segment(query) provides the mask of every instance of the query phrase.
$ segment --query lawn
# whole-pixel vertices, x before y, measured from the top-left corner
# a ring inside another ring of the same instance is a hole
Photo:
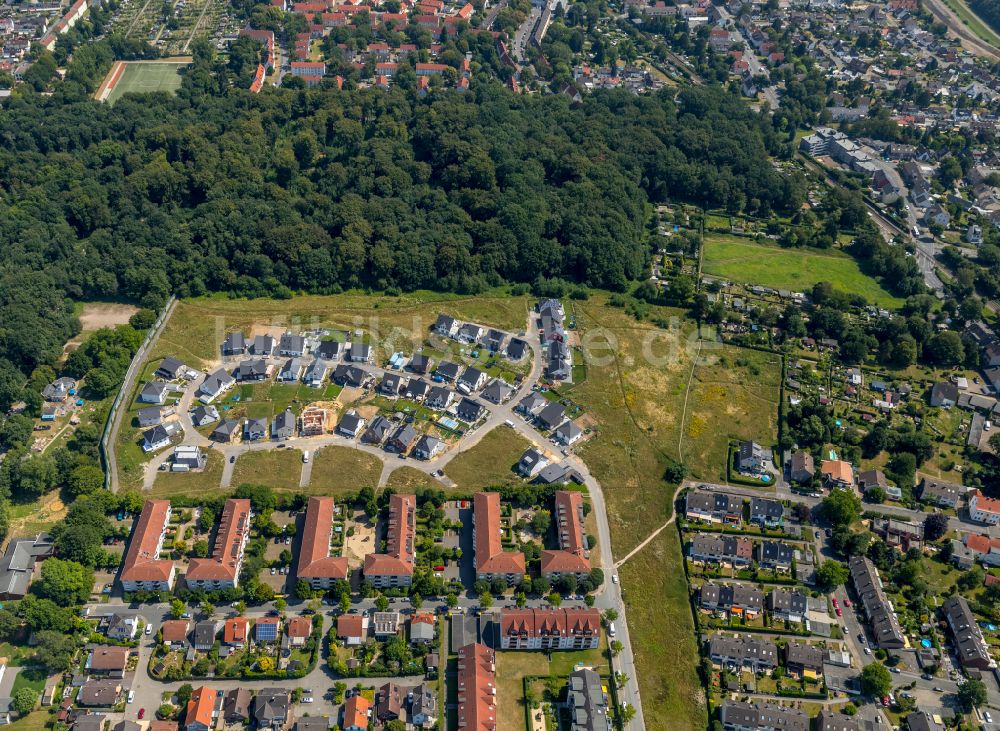
[[[347,447],[337,446],[328,446],[320,449],[314,454],[310,485],[301,491],[312,494],[325,495],[334,495],[346,493],[355,493],[363,487],[377,488],[383,464],[373,455]]]
[[[462,489],[472,492],[495,486],[520,483],[521,479],[513,469],[525,451],[532,445],[513,429],[500,426],[489,432],[474,446],[458,455],[448,463],[444,469],[447,476],[453,480]]]
[[[171,472],[159,472],[153,485],[150,497],[157,498],[186,497],[193,498],[204,497],[212,493],[219,491],[224,467],[224,457],[220,453],[208,449],[207,454],[208,460],[205,469],[200,472],[177,473]]]
[[[406,467],[396,468],[390,473],[385,487],[392,488],[399,492],[414,493],[418,490],[429,488],[436,489],[441,489],[443,485],[426,473],[413,467]]]
[[[181,71],[189,66],[189,62],[159,62],[134,62],[126,63],[124,70],[119,80],[107,97],[108,103],[113,104],[123,95],[127,93],[141,93],[161,91],[173,93],[180,88],[183,78]]]
[[[1000,47],[1000,37],[979,16],[974,13],[964,0],[943,0],[948,7],[971,32],[979,38],[989,44]]]
[[[730,235],[712,234],[705,237],[702,267],[702,273],[737,282],[798,291],[808,291],[816,282],[827,281],[839,290],[862,295],[871,303],[886,307],[898,307],[902,301],[886,292],[876,281],[862,272],[854,259],[839,250],[784,249],[771,245],[762,245],[745,238]]]
[[[298,491],[302,468],[302,452],[294,449],[268,449],[270,450],[251,451],[240,455],[235,464],[231,484],[234,488],[245,483],[264,485],[277,490]]]
[[[55,716],[48,710],[36,710],[23,717],[18,719],[7,726],[10,731],[43,731],[49,722]]]
[[[522,678],[527,677],[544,677],[553,676],[564,680],[577,664],[595,667],[600,674],[607,674],[608,670],[603,648],[604,641],[602,638],[602,649],[570,652],[553,652],[551,664],[543,652],[514,652],[506,651],[497,653],[496,671],[498,731],[525,731],[525,721],[523,685]]]

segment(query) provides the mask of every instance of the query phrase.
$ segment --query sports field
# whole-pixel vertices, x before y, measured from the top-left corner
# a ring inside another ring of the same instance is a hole
[[[95,96],[99,100],[105,100],[113,104],[124,94],[163,91],[173,93],[180,87],[182,80],[181,70],[189,65],[190,59],[148,62],[116,62]]]
[[[806,291],[820,281],[830,282],[836,289],[862,295],[872,304],[888,307],[899,307],[901,300],[889,294],[873,279],[862,272],[854,259],[839,250],[785,249],[775,246],[758,244],[748,239],[730,235],[714,234],[705,237],[702,273],[736,282],[797,291]]]

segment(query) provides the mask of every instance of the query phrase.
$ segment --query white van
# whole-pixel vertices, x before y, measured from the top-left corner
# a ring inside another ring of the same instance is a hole
[[[131,704],[134,700],[134,696],[135,694],[134,690],[130,690],[128,695],[127,702]]]
[[[305,450],[302,457],[303,463],[308,463],[310,458],[310,454],[308,450]]]
[[[616,636],[616,630],[614,622],[610,622],[608,626],[608,635],[612,638]]]

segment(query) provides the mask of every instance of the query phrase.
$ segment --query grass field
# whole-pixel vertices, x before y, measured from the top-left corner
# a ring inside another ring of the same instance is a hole
[[[346,447],[336,446],[329,446],[319,449],[313,456],[313,463],[310,484],[303,492],[321,495],[334,495],[350,492],[356,492],[363,487],[377,488],[382,466],[381,462],[373,455]]]
[[[513,468],[531,444],[511,428],[499,427],[489,432],[472,448],[458,455],[444,467],[446,475],[454,481],[461,490],[472,492],[489,487],[522,482]]]
[[[179,473],[167,472],[158,473],[149,497],[157,498],[186,497],[202,497],[220,492],[220,484],[224,467],[224,458],[221,454],[213,450],[208,450],[207,455],[208,459],[206,467],[202,472]]]
[[[839,250],[785,249],[774,246],[757,244],[748,239],[730,235],[712,234],[705,237],[702,271],[706,274],[736,282],[804,292],[820,281],[829,281],[838,290],[862,295],[871,303],[885,307],[898,307],[902,301],[886,292],[876,281],[862,272],[854,259]]]
[[[425,472],[411,467],[400,467],[391,472],[386,483],[386,487],[395,489],[400,492],[412,493],[418,490],[429,488],[440,489],[442,485]]]
[[[235,464],[231,484],[233,488],[245,483],[264,485],[280,491],[298,491],[302,468],[302,453],[294,449],[250,451],[240,455]]]
[[[134,62],[126,63],[123,71],[117,83],[107,96],[107,102],[113,104],[123,95],[127,93],[143,93],[161,91],[173,93],[180,88],[182,80],[182,70],[188,66],[189,62],[160,62]]]
[[[975,14],[964,0],[943,0],[948,7],[972,33],[985,42],[1000,48],[1000,36],[990,28],[988,24]]]

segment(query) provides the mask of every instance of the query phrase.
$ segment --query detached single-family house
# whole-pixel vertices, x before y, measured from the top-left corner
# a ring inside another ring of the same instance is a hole
[[[792,454],[790,462],[790,469],[789,476],[791,481],[798,484],[803,484],[811,482],[815,476],[815,467],[813,455],[804,450],[800,450]]]
[[[269,335],[256,335],[250,346],[249,352],[254,355],[261,357],[269,357],[273,354],[275,346],[275,339]]]
[[[210,436],[210,440],[221,443],[231,443],[239,433],[239,422],[233,419],[227,419],[222,421],[215,427]]]
[[[526,478],[531,478],[535,476],[550,463],[543,453],[533,448],[529,448],[522,456],[518,463],[516,468],[518,473]]]
[[[964,486],[952,483],[948,483],[924,478],[922,482],[920,497],[921,501],[941,507],[947,507],[956,508],[961,498],[965,494],[966,490]]]
[[[580,439],[583,435],[583,430],[572,421],[567,419],[554,430],[551,437],[557,442],[566,446],[570,446]]]
[[[437,333],[446,337],[454,337],[458,330],[459,324],[455,319],[449,316],[441,314],[438,317],[433,329]]]
[[[749,473],[758,473],[763,470],[766,457],[765,449],[760,445],[752,441],[744,441],[740,443],[737,459],[737,465],[740,472]]]
[[[854,476],[853,469],[850,463],[842,460],[825,460],[821,462],[820,471],[825,485],[832,488],[853,489],[854,485]]]
[[[162,449],[170,444],[170,436],[166,429],[161,425],[157,425],[143,433],[143,450],[148,453]]]
[[[266,380],[268,376],[268,365],[267,361],[261,358],[251,359],[241,361],[237,369],[235,376],[238,381],[247,382],[258,382]]]
[[[537,424],[543,429],[548,430],[553,430],[561,424],[565,417],[565,408],[559,403],[553,402],[550,403],[538,413],[535,419]]]
[[[934,384],[931,390],[930,397],[930,405],[933,407],[950,408],[957,404],[959,396],[959,389],[954,383],[943,381]]]
[[[479,341],[483,333],[483,328],[473,323],[464,323],[459,329],[456,338],[457,340],[468,343],[475,343]]]
[[[381,415],[377,415],[372,421],[362,436],[362,442],[366,444],[377,446],[381,446],[385,441],[392,429],[392,423],[385,417]]]
[[[418,378],[412,379],[405,385],[403,394],[406,399],[419,402],[424,400],[431,387],[426,381]]]
[[[447,361],[442,361],[437,367],[434,372],[435,376],[449,382],[454,382],[458,377],[460,373],[460,365]]]
[[[169,380],[174,380],[179,378],[185,374],[187,370],[186,365],[178,359],[172,356],[168,356],[162,360],[154,375]]]
[[[216,407],[211,405],[198,405],[192,412],[191,416],[192,422],[195,427],[201,427],[206,426],[219,420],[220,416]]]
[[[300,357],[294,357],[288,359],[282,366],[277,376],[277,380],[281,382],[295,382],[299,380],[305,367],[305,361]]]
[[[424,405],[431,409],[440,410],[446,410],[450,405],[454,397],[454,393],[446,387],[440,386],[434,386],[428,392],[424,400]]]
[[[247,419],[245,423],[244,434],[245,441],[257,441],[268,438],[268,425],[266,419]]]
[[[479,390],[486,382],[488,378],[487,374],[475,367],[469,366],[463,371],[462,375],[458,378],[457,385],[459,388],[467,392],[474,392]]]
[[[468,398],[463,397],[456,408],[456,414],[461,420],[471,424],[478,420],[485,410],[483,406],[476,401]]]
[[[328,362],[318,358],[309,365],[303,378],[304,382],[311,387],[316,388],[322,387],[324,383],[330,367]]]
[[[341,419],[336,428],[337,433],[348,438],[356,438],[362,431],[366,423],[365,419],[359,415],[355,411],[351,410],[344,414]]]
[[[444,452],[445,448],[445,443],[439,439],[430,435],[425,434],[418,440],[411,453],[412,456],[422,460],[429,460]]]
[[[42,391],[42,395],[45,400],[51,402],[62,402],[76,390],[77,384],[73,378],[67,377],[61,377],[44,387]]]
[[[151,406],[138,409],[137,416],[139,426],[143,428],[154,426],[162,423],[163,417],[163,409],[159,406]]]
[[[513,393],[513,388],[501,379],[497,378],[488,384],[482,392],[481,397],[487,401],[499,405],[507,401]]]
[[[290,333],[286,333],[281,336],[278,347],[279,355],[283,356],[298,357],[305,355],[306,351],[306,342],[304,337]]]
[[[368,616],[354,615],[342,615],[337,618],[337,639],[342,641],[346,647],[358,646],[364,643],[368,635],[368,628],[369,620]]]
[[[286,408],[284,412],[277,414],[272,421],[271,435],[274,440],[282,440],[292,438],[295,434],[295,429],[296,419],[295,415],[291,410]]]
[[[345,342],[337,339],[328,339],[321,341],[313,353],[317,359],[329,361],[337,361],[341,359],[346,349]]]
[[[227,357],[236,356],[245,354],[246,350],[246,344],[244,336],[242,332],[233,332],[226,335],[222,347],[222,356]]]
[[[205,403],[209,403],[216,398],[226,392],[235,385],[235,379],[224,369],[220,368],[215,371],[207,375],[199,388],[200,399]]]
[[[403,383],[403,379],[399,374],[386,372],[378,385],[377,390],[380,394],[390,397],[397,397],[400,393]]]
[[[417,354],[412,357],[407,365],[407,367],[411,372],[422,375],[429,373],[433,367],[433,359],[421,354]]]
[[[417,438],[418,434],[411,424],[402,424],[396,430],[386,443],[386,450],[402,454],[406,453]]]
[[[374,350],[370,344],[362,342],[352,342],[349,347],[349,358],[351,362],[360,363],[370,363],[374,355]]]
[[[140,393],[138,400],[143,403],[156,404],[162,405],[171,389],[168,383],[161,381],[150,381],[145,384]]]

